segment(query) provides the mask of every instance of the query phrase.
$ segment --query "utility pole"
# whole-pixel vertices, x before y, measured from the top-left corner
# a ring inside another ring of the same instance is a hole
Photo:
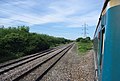
[[[84,38],[88,37],[87,36],[87,29],[88,31],[87,26],[88,26],[85,22],[83,26],[84,27],[83,30]]]

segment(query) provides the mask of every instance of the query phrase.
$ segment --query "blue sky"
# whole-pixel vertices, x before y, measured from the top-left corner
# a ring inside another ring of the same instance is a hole
[[[30,27],[30,31],[39,33],[46,34],[58,37],[63,37],[69,39],[75,39],[83,36],[83,26],[81,26],[85,23],[87,23],[87,32],[88,32],[87,36],[90,36],[92,39],[98,20],[99,16],[101,12],[102,7],[104,2],[104,0],[0,0],[0,26],[4,25],[4,26],[8,27],[9,26],[16,26],[25,25]]]

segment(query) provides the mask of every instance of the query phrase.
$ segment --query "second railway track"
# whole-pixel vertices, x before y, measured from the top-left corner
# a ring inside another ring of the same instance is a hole
[[[49,53],[45,55],[43,53],[43,57],[40,57],[42,54],[39,56],[35,56],[35,57],[31,59],[32,58],[28,58],[25,62],[24,61],[22,65],[21,62],[19,66],[16,65],[14,68],[4,71],[5,70],[1,70],[0,79],[0,81],[37,81],[41,80],[44,75],[60,60],[64,55],[73,45],[74,44],[69,44],[61,48],[59,48],[57,49],[52,52]],[[6,66],[6,68],[10,68],[8,67]]]
[[[7,64],[5,64],[0,67],[0,75],[8,71],[20,66],[34,60],[38,58],[42,57],[51,53],[59,49],[59,47],[58,47],[54,49],[50,49],[46,51],[38,53],[24,57],[21,59],[19,59],[15,61],[11,62]]]
[[[0,64],[0,69],[1,69],[8,66],[19,62],[33,57],[44,53],[46,54],[47,53],[48,54],[64,46],[59,46],[55,48],[51,48],[47,50],[42,51],[38,53],[33,54],[25,56],[15,60],[11,60],[10,62],[7,62],[3,64]]]

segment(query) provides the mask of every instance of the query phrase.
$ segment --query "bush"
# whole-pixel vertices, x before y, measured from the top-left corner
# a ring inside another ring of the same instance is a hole
[[[30,33],[29,31],[29,27],[23,26],[18,26],[18,27],[0,28],[0,59],[3,58],[5,58],[1,60],[0,61],[1,63],[4,60],[6,61],[7,60],[15,58],[18,58],[22,56],[38,52],[44,50],[45,50],[51,47],[61,44],[63,44],[71,42],[72,41],[62,38],[58,38],[51,36],[46,35],[44,34]]]
[[[81,37],[79,38],[78,39],[77,37],[76,42],[85,42],[83,43],[91,42],[91,41],[90,37],[83,38]]]

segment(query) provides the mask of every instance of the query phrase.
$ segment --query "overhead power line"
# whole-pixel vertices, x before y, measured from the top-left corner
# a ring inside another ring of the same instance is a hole
[[[0,7],[0,11],[1,11],[13,14],[24,17],[30,19],[36,20],[40,21],[40,19],[36,18],[32,18],[26,15],[20,14],[15,12],[11,10],[5,10],[5,7],[4,9]],[[7,3],[18,8],[26,10],[28,9],[25,9],[16,5],[17,4],[10,4],[9,2],[5,1],[0,1],[1,2]],[[16,20],[18,19],[8,18],[12,20]]]
[[[3,1],[0,0],[0,2],[6,3],[10,5],[20,9],[27,10],[27,11],[29,10],[22,7],[17,5],[18,4],[11,3],[7,1],[3,0],[5,1],[1,0]],[[39,10],[35,8],[31,8],[34,10],[39,11]],[[25,6],[27,6],[26,4]]]
[[[0,11],[9,13],[14,14],[18,16],[21,16],[28,19],[28,20],[31,19],[39,21],[41,20],[37,18],[32,18],[26,15],[19,14],[13,11],[7,10],[0,8]],[[20,20],[18,19],[8,18],[11,20]],[[21,19],[21,21],[22,21],[22,20]],[[23,19],[23,21],[24,21],[24,20]]]
[[[28,10],[24,8],[20,6],[19,6],[16,4],[10,3],[12,2],[5,1],[1,0],[3,1],[0,1],[1,2],[9,4],[11,6],[13,6],[20,9],[26,10]],[[27,5],[26,4],[26,6],[27,6]]]

